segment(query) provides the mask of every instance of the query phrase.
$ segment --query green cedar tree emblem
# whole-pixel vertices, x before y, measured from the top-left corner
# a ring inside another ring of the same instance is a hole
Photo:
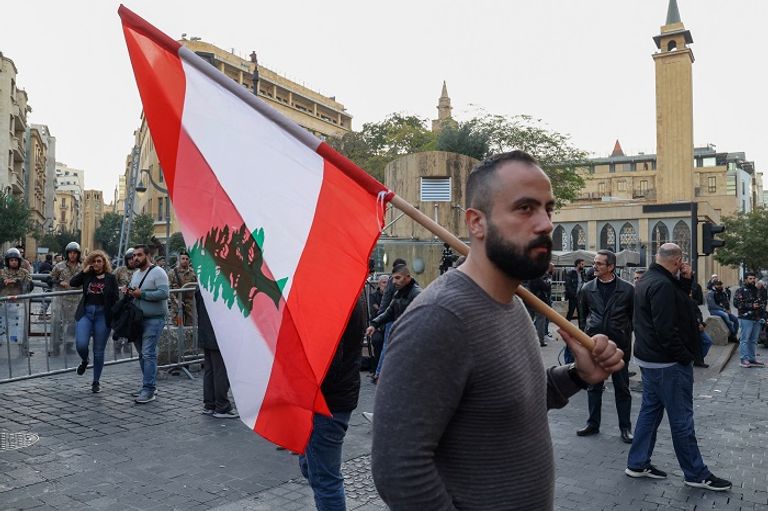
[[[253,302],[257,293],[265,293],[278,308],[287,277],[276,281],[263,273],[263,261],[264,229],[260,228],[250,233],[243,224],[238,230],[231,230],[228,225],[221,228],[215,227],[189,249],[190,258],[199,276],[199,284],[213,294],[214,300],[222,299],[230,310],[235,303],[245,317],[249,316],[253,308]]]

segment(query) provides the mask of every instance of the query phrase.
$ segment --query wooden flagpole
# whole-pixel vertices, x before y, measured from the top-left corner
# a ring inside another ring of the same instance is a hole
[[[395,207],[423,226],[459,253],[465,256],[469,254],[469,247],[452,233],[440,225],[395,193],[390,203]],[[577,340],[585,347],[591,351],[594,347],[594,341],[589,336],[534,295],[521,285],[516,288],[516,293],[528,305],[538,313],[542,314]]]

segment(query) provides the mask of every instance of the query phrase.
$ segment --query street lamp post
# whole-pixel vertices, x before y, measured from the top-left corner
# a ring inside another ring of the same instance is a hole
[[[147,187],[144,184],[140,176],[141,173],[146,173],[149,179],[150,185],[156,190],[166,195],[165,212],[166,230],[166,234],[164,246],[164,254],[166,258],[166,262],[168,263],[169,253],[170,231],[170,205],[169,201],[168,190],[155,182],[149,169],[141,169],[139,176],[139,181],[135,188],[136,192],[142,193],[147,191]]]

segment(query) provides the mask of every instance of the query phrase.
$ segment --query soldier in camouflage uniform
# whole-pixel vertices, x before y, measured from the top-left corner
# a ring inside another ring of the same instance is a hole
[[[174,324],[181,326],[182,322],[184,326],[192,326],[195,322],[196,313],[194,305],[194,289],[188,292],[170,294],[170,304],[171,316]],[[190,264],[190,259],[188,253],[180,252],[178,265],[168,272],[169,282],[170,289],[180,289],[186,284],[198,282],[197,276]],[[179,307],[178,305],[180,294],[183,307],[183,321],[179,316]]]
[[[0,296],[13,296],[28,292],[32,282],[30,273],[21,266],[23,260],[18,249],[12,248],[6,252],[4,260],[5,266],[0,272]],[[14,343],[25,340],[24,332],[25,326],[24,303],[4,302],[0,311],[0,345],[7,339]],[[26,345],[21,349],[26,352]]]
[[[74,353],[74,340],[75,314],[81,297],[79,293],[70,295],[55,297],[53,303],[52,343],[54,355],[60,355],[61,344],[65,344],[67,353]],[[75,242],[70,242],[65,249],[65,260],[55,265],[50,274],[50,282],[54,287],[54,291],[62,291],[80,288],[72,288],[69,283],[71,278],[82,270],[80,245]]]
[[[124,265],[117,268],[114,273],[118,283],[118,287],[122,289],[130,284],[131,279],[134,272],[133,261],[133,255],[134,249],[130,247],[126,252],[124,258]],[[121,290],[120,294],[121,298],[123,294]]]
[[[117,268],[114,273],[118,283],[119,295],[121,299],[125,293],[122,290],[128,287],[134,272],[133,257],[134,248],[130,248],[125,252],[124,259],[124,265]],[[130,351],[130,343],[124,338],[120,338],[114,341],[114,348],[115,354],[122,352],[129,353]]]

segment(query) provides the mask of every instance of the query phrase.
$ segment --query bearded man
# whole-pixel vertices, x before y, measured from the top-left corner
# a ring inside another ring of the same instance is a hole
[[[554,200],[550,181],[532,156],[518,150],[490,158],[472,169],[467,184],[466,220],[472,248],[465,262],[455,271],[447,272],[422,292],[393,326],[387,358],[377,392],[373,430],[372,471],[378,491],[391,510],[400,510],[509,509],[552,510],[554,498],[554,460],[546,410],[563,407],[571,396],[589,384],[599,384],[624,365],[622,351],[604,335],[594,335],[595,346],[592,352],[561,331],[576,360],[571,365],[544,369],[537,336],[525,307],[514,292],[522,281],[540,277],[547,269],[551,258]]]

